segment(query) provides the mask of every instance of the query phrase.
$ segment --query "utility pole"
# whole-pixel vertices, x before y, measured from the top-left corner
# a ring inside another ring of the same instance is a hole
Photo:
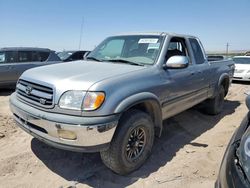
[[[228,42],[226,45],[226,54],[228,57],[229,50],[229,46],[230,46]]]
[[[80,33],[79,46],[79,51],[81,49],[82,37],[83,28],[84,22],[84,17],[82,17],[81,28],[80,29]]]

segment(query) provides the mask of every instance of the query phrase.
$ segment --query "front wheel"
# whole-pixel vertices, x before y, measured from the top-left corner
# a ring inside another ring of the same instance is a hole
[[[147,114],[141,111],[137,110],[130,110],[123,115],[119,122],[117,129],[110,145],[110,148],[106,151],[101,151],[101,157],[104,164],[113,171],[119,174],[124,175],[129,173],[139,168],[146,160],[149,156],[153,145],[154,137],[154,126],[151,117]]]

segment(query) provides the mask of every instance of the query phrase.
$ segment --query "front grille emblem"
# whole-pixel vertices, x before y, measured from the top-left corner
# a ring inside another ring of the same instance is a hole
[[[25,90],[25,93],[28,95],[30,95],[33,89],[32,87],[28,85]]]
[[[46,103],[46,99],[40,98],[39,102],[41,102],[39,103],[45,105]]]

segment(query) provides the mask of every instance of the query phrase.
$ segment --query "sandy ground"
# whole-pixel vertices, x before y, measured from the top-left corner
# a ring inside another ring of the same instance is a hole
[[[219,167],[223,154],[231,136],[240,123],[247,111],[244,92],[250,90],[250,85],[245,85],[242,83],[234,83],[231,88],[226,100],[225,109],[222,114],[215,116],[209,116],[202,113],[196,108],[191,109],[176,116],[164,122],[165,126],[161,139],[156,139],[152,155],[146,163],[137,171],[125,177],[114,174],[103,165],[98,153],[90,154],[86,154],[64,151],[50,147],[35,139],[20,129],[16,127],[11,117],[8,105],[9,95],[12,91],[0,91],[0,187],[51,187],[61,188],[72,187],[132,187],[169,187],[173,188],[190,187],[213,187],[218,173]]]

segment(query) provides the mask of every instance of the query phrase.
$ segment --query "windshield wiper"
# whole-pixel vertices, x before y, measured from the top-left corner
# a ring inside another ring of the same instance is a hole
[[[87,60],[92,60],[100,62],[101,62],[103,61],[94,57],[86,57]]]
[[[104,61],[111,62],[125,63],[127,64],[141,66],[145,66],[143,64],[139,63],[126,60],[122,59],[108,59],[110,60],[106,60]]]

